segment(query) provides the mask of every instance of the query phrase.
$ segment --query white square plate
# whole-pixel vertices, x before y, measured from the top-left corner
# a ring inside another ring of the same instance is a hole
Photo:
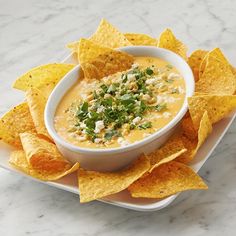
[[[99,201],[125,208],[140,211],[154,211],[159,210],[165,207],[171,203],[178,195],[178,194],[169,197],[162,200],[152,199],[137,199],[133,198],[129,195],[128,191],[123,191],[121,192],[107,197],[100,200]],[[229,116],[214,125],[213,131],[198,152],[194,160],[190,165],[197,173],[203,165],[221,140],[233,121],[236,115],[236,112],[232,112]],[[7,145],[0,143],[0,167],[1,167],[32,179],[39,182],[67,191],[79,194],[77,182],[77,177],[76,172],[64,177],[59,180],[51,182],[44,182],[26,175],[10,166],[8,162],[9,156],[12,149]],[[70,55],[62,62],[69,63],[77,63],[76,57],[74,55]],[[16,104],[20,102],[17,100]]]

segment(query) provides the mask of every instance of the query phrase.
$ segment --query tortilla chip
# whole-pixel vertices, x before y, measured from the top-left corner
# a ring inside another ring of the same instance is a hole
[[[152,170],[163,164],[169,162],[173,160],[188,150],[185,148],[183,143],[182,140],[177,137],[174,137],[167,141],[162,147],[151,153],[147,155],[145,155],[149,158],[150,162],[150,167],[149,172],[154,171]]]
[[[52,140],[52,139],[48,133],[46,127],[45,128],[44,115],[44,111],[46,104],[47,100],[43,93],[39,90],[36,88],[32,88],[26,92],[26,97],[30,111],[37,133],[44,136],[50,140]]]
[[[208,136],[212,131],[212,124],[209,118],[207,111],[205,111],[202,117],[199,128],[197,132],[197,138],[193,139],[191,139],[187,137],[183,134],[181,134],[181,139],[184,145],[187,150],[185,153],[180,156],[176,158],[176,161],[187,164],[188,163],[193,160],[197,152]]]
[[[78,58],[86,78],[95,78],[99,79],[117,72],[126,70],[130,68],[134,61],[134,57],[124,52],[116,51],[112,49],[103,47],[96,44],[90,41],[85,39],[81,39],[79,47]]]
[[[170,50],[179,55],[184,59],[187,60],[187,49],[186,45],[185,45],[175,37],[173,33],[170,29],[167,29],[163,32],[162,32],[159,38],[157,46],[163,48]]]
[[[48,65],[43,65],[32,69],[27,72],[21,76],[14,82],[13,87],[17,89],[25,91],[30,89],[33,88],[37,88],[41,90],[42,88],[46,86],[53,85],[53,87],[76,65],[68,64],[46,64]]]
[[[16,150],[18,151],[13,151],[10,156],[9,162],[12,166],[28,175],[29,175],[35,178],[45,181],[51,181],[59,179],[79,169],[79,163],[74,164],[71,168],[65,171],[55,173],[39,172],[35,170],[28,164],[26,156],[24,151],[22,150]]]
[[[207,185],[203,181],[200,176],[199,176],[189,167],[181,163],[173,161],[164,164],[160,166],[148,175],[138,180],[128,187],[128,189],[133,197],[138,198],[140,197],[145,198],[162,198],[167,197],[176,193],[188,190],[207,189]]]
[[[189,113],[182,119],[181,124],[182,131],[185,136],[191,140],[193,140],[197,138],[197,132],[194,127],[193,124],[192,118],[191,117]]]
[[[180,162],[186,164],[187,164],[191,161],[192,161],[195,155],[195,150],[197,146],[198,142],[197,136],[194,140],[190,139],[183,134],[181,134],[180,137],[184,145],[185,149],[187,149],[187,151],[175,159],[175,161]]]
[[[215,57],[214,53],[209,53],[206,57],[206,64],[204,68],[204,71],[202,75],[200,75],[199,79],[196,84],[196,92],[208,93],[219,94],[225,94],[230,95],[234,94],[236,87],[236,79],[233,73],[232,72],[231,67],[227,60],[222,57]]]
[[[126,169],[116,172],[111,173],[109,172],[104,173],[92,171],[88,171],[81,169],[79,171],[79,178],[78,176],[80,195],[80,202],[87,202],[107,196],[121,191],[125,189],[136,180],[140,178],[145,172],[147,172],[150,166],[149,159],[144,156],[142,156]]]
[[[188,63],[192,70],[194,75],[195,81],[198,81],[199,79],[200,66],[204,58],[208,52],[204,50],[199,50],[201,49],[194,51],[188,59]]]
[[[210,55],[211,56],[216,58],[225,64],[229,64],[229,63],[226,58],[222,52],[219,48],[216,48],[211,51],[207,52],[206,52],[205,56],[204,56],[202,61],[201,62],[199,72],[199,78],[201,77],[205,69],[207,63],[207,59]]]
[[[212,131],[212,123],[210,119],[208,114],[210,114],[206,111],[205,111],[202,117],[199,128],[198,133],[198,144],[195,150],[195,154],[204,142],[208,136]]]
[[[190,97],[188,98],[189,110],[193,123],[194,126],[196,130],[198,129],[200,122],[201,119],[205,111],[209,112],[208,113],[209,118],[212,124],[216,123],[217,122],[225,117],[232,111],[236,108],[236,95],[204,95],[200,96],[196,96]]]
[[[153,46],[157,46],[157,39],[153,38],[148,35],[144,34],[132,33],[126,33],[124,34],[127,39],[133,44],[131,45],[140,45]]]
[[[96,31],[89,39],[91,41],[105,47],[113,48],[117,48],[125,46],[130,46],[132,45],[126,37],[112,25],[107,21],[104,19],[102,19]],[[67,47],[76,52],[78,48],[79,45],[79,41],[75,41],[77,42],[73,42],[67,45]]]
[[[20,139],[19,134],[23,132],[29,132],[36,133],[35,127],[28,107],[27,103],[23,103],[16,106],[11,110],[6,113],[0,120],[0,140],[4,141],[4,142],[9,144],[18,148],[22,147]]]
[[[36,135],[28,133],[21,133],[20,136],[23,148],[25,152],[28,163],[30,164],[33,169],[39,172],[46,172],[51,174],[60,172],[64,172],[70,169],[71,167],[70,163],[61,155],[56,146],[56,145],[44,139],[40,138]]]

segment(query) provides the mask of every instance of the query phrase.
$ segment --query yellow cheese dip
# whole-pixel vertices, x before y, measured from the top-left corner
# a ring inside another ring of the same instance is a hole
[[[100,80],[94,79],[78,79],[78,83],[73,86],[65,95],[59,104],[57,108],[54,120],[55,129],[60,136],[70,143],[80,147],[89,148],[111,148],[123,146],[139,141],[162,128],[166,125],[174,118],[181,108],[183,104],[185,96],[185,83],[183,78],[177,70],[177,69],[162,59],[150,57],[136,57],[133,65],[130,70],[111,75]]]

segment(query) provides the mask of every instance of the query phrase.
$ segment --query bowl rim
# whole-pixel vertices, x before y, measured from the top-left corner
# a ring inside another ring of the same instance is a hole
[[[60,145],[74,152],[88,154],[97,154],[120,153],[130,151],[145,145],[159,138],[166,133],[172,128],[177,125],[179,121],[183,118],[188,109],[187,98],[193,95],[195,87],[194,77],[192,71],[190,67],[184,59],[177,54],[169,50],[152,46],[128,46],[117,49],[118,50],[126,52],[126,50],[141,50],[155,50],[160,52],[169,54],[170,56],[175,57],[178,61],[184,65],[186,72],[188,76],[188,80],[186,80],[186,77],[182,75],[185,81],[186,89],[186,93],[188,89],[190,95],[185,94],[185,99],[183,104],[180,110],[170,122],[160,129],[149,136],[142,139],[136,142],[127,145],[122,147],[110,148],[86,148],[77,146],[69,142],[62,137],[56,132],[55,127],[51,127],[51,120],[53,124],[55,113],[51,114],[52,112],[50,106],[53,101],[53,96],[58,96],[57,92],[59,87],[70,77],[73,73],[81,68],[80,64],[76,65],[71,71],[66,74],[56,86],[53,90],[49,97],[45,107],[44,116],[45,124],[48,132],[55,142],[55,143]],[[56,105],[57,108],[61,100],[66,93],[74,84],[67,89],[63,95],[61,95]],[[163,59],[168,61],[168,59]],[[187,83],[189,85],[187,88]],[[149,56],[147,52],[147,56]],[[159,58],[163,58],[161,56]],[[178,70],[180,69],[176,67]]]

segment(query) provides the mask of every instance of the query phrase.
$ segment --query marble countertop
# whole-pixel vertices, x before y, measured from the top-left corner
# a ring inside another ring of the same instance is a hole
[[[37,0],[10,0],[6,1],[0,0],[0,82],[0,115],[9,109],[16,101],[21,99],[21,92],[12,91],[11,86],[16,77],[30,68],[40,64],[61,60],[68,52],[63,45],[80,37],[88,37],[96,28],[101,18],[106,18],[124,32],[142,32],[156,36],[167,27],[172,28],[178,37],[189,45],[189,51],[199,48],[211,49],[217,46],[221,47],[232,63],[236,65],[236,49],[235,45],[236,33],[236,1],[200,0],[188,0],[180,1],[162,0],[134,1],[130,0],[96,1],[82,0],[78,1],[68,0],[43,1]],[[0,235],[9,236],[33,235],[38,236],[58,235],[63,236],[82,235],[86,236],[95,235],[189,235],[193,236],[208,235],[234,235],[236,231],[236,158],[236,122],[234,122],[222,141],[199,173],[206,180],[210,190],[203,192],[192,191],[181,194],[172,205],[158,212],[147,213],[137,212],[116,207],[99,202],[94,202],[81,205],[77,195],[37,183],[4,170],[0,169]]]

